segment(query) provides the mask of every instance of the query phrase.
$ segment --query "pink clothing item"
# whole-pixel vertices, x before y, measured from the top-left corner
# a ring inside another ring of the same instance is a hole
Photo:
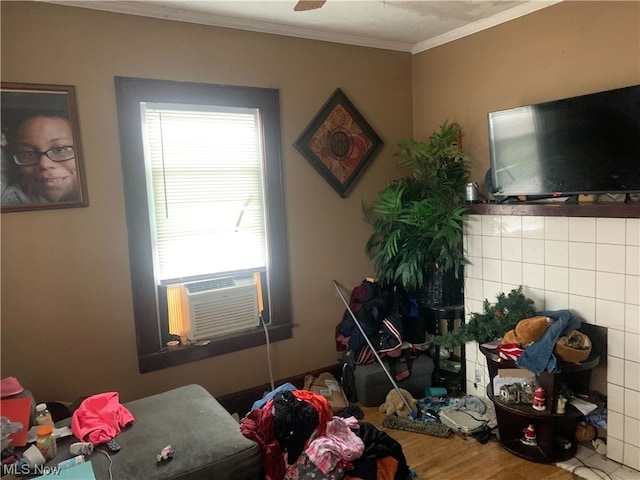
[[[332,471],[325,474],[309,459],[307,455],[303,452],[298,458],[294,464],[288,466],[283,480],[343,480],[345,475],[344,469],[340,466],[337,467]]]
[[[305,452],[309,458],[326,476],[337,467],[345,467],[344,470],[353,470],[352,462],[360,458],[364,452],[365,446],[363,440],[352,431],[349,426],[351,420],[348,421],[340,417],[333,417],[333,419],[327,423],[326,435],[316,437],[309,445]]]
[[[6,377],[0,381],[0,393],[2,398],[15,395],[21,393],[24,389],[19,382],[15,377]]]
[[[123,406],[119,402],[119,396],[117,392],[108,392],[89,397],[83,401],[79,407],[72,415],[71,428],[74,435],[80,440],[90,442],[95,445],[101,444],[107,442],[119,434],[122,428],[134,422],[134,418],[130,412]]]

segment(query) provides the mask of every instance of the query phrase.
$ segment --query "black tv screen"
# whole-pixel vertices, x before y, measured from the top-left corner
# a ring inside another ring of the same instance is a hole
[[[549,197],[596,193],[625,193],[640,192],[640,85],[488,113],[491,173],[491,193],[497,200],[516,196]]]

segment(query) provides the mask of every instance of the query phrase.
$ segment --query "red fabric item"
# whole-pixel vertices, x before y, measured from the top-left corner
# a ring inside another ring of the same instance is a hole
[[[292,392],[295,397],[299,399],[307,402],[314,406],[318,413],[318,435],[322,436],[326,435],[327,423],[334,417],[328,400],[322,396],[306,390],[296,390]]]
[[[371,291],[363,282],[352,290],[350,297],[349,303],[349,307],[353,313],[356,313],[363,308],[363,306],[366,301],[371,299]]]
[[[274,433],[274,420],[271,407],[273,403],[271,399],[263,408],[255,409],[248,413],[242,420],[240,426],[240,431],[245,437],[255,441],[260,445],[261,451],[261,460],[265,476],[265,480],[280,480],[285,476],[286,467],[279,443],[275,438]]]
[[[398,466],[398,461],[392,456],[385,456],[387,457],[378,458],[376,462],[377,468],[377,480],[394,480],[395,478]]]
[[[516,361],[517,359],[524,351],[519,345],[514,343],[515,344],[499,344],[496,348],[500,357],[506,360]]]
[[[21,397],[23,398],[7,399],[2,399],[0,402],[0,411],[3,417],[7,418],[12,422],[22,424],[22,429],[9,435],[10,441],[10,446],[15,447],[25,446],[27,442],[27,435],[29,428],[29,424],[32,405],[32,398],[28,397]]]
[[[134,418],[130,412],[123,406],[119,402],[119,396],[117,392],[108,392],[89,397],[83,401],[76,411],[72,414],[71,428],[74,435],[80,440],[90,442],[95,445],[101,444],[107,442],[119,434],[122,428],[134,422]]]

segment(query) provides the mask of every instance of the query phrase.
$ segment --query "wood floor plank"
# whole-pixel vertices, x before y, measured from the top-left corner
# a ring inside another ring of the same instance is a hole
[[[380,428],[401,444],[408,464],[416,473],[416,479],[466,480],[574,480],[571,473],[553,465],[534,463],[516,456],[502,448],[494,437],[484,445],[470,436],[465,440],[455,434],[444,438],[418,433],[383,427],[384,413],[378,411],[377,407],[365,407],[359,405],[365,415],[364,420]]]

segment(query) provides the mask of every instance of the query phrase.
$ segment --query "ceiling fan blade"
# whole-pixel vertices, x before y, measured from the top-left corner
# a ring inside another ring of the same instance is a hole
[[[326,2],[326,0],[299,0],[294,7],[294,11],[305,11],[317,9],[321,8]]]

